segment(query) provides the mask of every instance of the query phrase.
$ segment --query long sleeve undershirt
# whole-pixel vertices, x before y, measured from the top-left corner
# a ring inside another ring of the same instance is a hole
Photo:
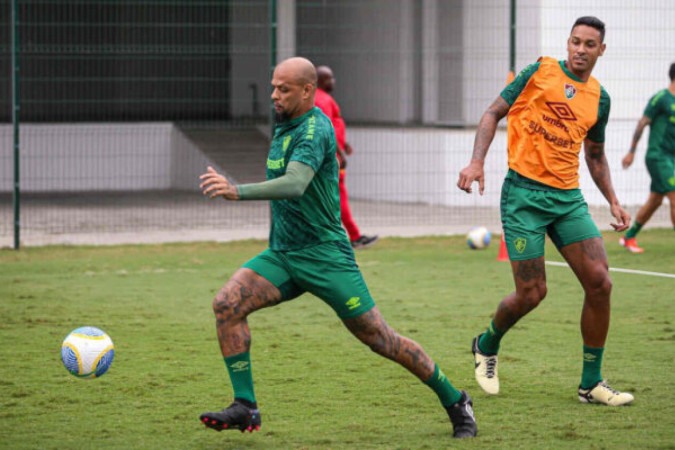
[[[286,173],[282,176],[278,178],[257,183],[236,185],[240,200],[269,200],[292,199],[302,196],[315,174],[314,170],[308,165],[295,161],[290,161],[287,167]]]

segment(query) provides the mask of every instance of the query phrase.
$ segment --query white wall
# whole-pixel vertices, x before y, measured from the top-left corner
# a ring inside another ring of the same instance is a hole
[[[490,149],[485,166],[486,179],[485,194],[481,196],[477,194],[477,184],[473,195],[468,195],[456,187],[459,172],[470,160],[475,134],[474,130],[460,130],[380,128],[350,127],[348,131],[348,138],[356,151],[348,161],[347,182],[351,198],[378,201],[415,202],[451,206],[473,206],[498,208],[502,182],[507,170],[506,130],[500,127]],[[625,153],[624,144],[629,143],[635,123],[623,121],[613,121],[608,125],[606,148],[615,190],[622,203],[626,205],[640,205],[645,201],[649,192],[650,179],[641,159],[630,170],[626,171],[621,168],[620,162]],[[606,206],[607,202],[592,181],[581,152],[580,177],[581,188],[589,205]],[[644,143],[640,143],[639,154],[644,155]]]
[[[195,180],[207,165],[216,165],[202,154],[178,128],[168,123],[152,124],[42,125],[23,125],[21,132],[21,191],[26,192],[109,190],[113,191],[178,189],[197,190]],[[498,207],[501,183],[507,167],[505,129],[500,128],[491,147],[486,163],[487,186],[484,196],[468,195],[456,188],[457,174],[469,161],[476,131],[422,128],[357,127],[349,126],[348,139],[356,150],[349,160],[348,183],[351,197],[380,201],[413,202],[442,205]],[[610,121],[607,131],[606,149],[616,192],[625,205],[639,205],[646,199],[649,189],[649,178],[642,161],[645,152],[646,138],[638,145],[638,162],[627,172],[619,165],[634,131],[635,121]],[[0,192],[11,192],[13,175],[12,126],[0,126]],[[582,159],[580,169],[582,188],[590,205],[606,205],[605,200],[594,185]]]
[[[195,181],[206,165],[212,164],[172,123],[142,123],[138,124],[126,124],[22,125],[20,136],[20,187],[22,192],[116,191],[181,189],[198,190]],[[12,125],[0,126],[0,192],[10,192],[13,188],[13,170]]]
[[[192,143],[183,133],[178,127],[172,126],[170,133],[170,185],[171,189],[180,190],[198,190],[198,183],[199,175],[203,174],[207,166],[212,166],[224,173],[218,165],[203,154],[201,150]]]

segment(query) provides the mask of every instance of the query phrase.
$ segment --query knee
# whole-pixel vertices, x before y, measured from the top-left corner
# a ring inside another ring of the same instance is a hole
[[[220,320],[228,320],[236,318],[240,316],[243,317],[241,314],[240,301],[240,297],[235,289],[232,288],[229,283],[217,293],[212,302],[212,308],[215,316]]]
[[[521,299],[521,303],[525,305],[526,310],[529,311],[535,308],[543,301],[547,294],[547,287],[546,283],[542,281],[535,284],[523,290],[520,295]]]
[[[611,293],[613,285],[611,279],[607,273],[602,273],[592,279],[585,287],[586,297],[592,299],[608,299]]]

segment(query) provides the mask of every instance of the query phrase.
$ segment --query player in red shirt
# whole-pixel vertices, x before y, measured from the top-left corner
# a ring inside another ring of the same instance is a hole
[[[338,149],[337,156],[340,165],[339,176],[339,187],[341,211],[341,220],[348,234],[353,248],[365,248],[375,243],[379,239],[377,235],[368,236],[362,235],[352,215],[348,198],[348,193],[345,180],[346,156],[352,154],[352,148],[346,140],[346,126],[337,103],[330,94],[335,86],[335,78],[329,66],[317,66],[318,79],[315,97],[315,105],[321,109],[330,119],[334,127]]]

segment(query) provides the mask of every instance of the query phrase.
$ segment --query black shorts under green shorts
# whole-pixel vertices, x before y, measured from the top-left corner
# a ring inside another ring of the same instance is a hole
[[[357,317],[373,308],[375,304],[355,260],[351,245],[346,240],[328,242],[295,251],[275,251],[268,248],[244,264],[243,267],[252,270],[269,281],[281,291],[283,301],[291,300],[306,292],[313,294],[331,306],[341,319]]]
[[[549,236],[558,249],[567,245],[584,240],[602,236],[591,217],[580,189],[563,190],[550,187],[522,176],[510,169],[502,187],[501,200],[501,213],[504,236],[510,260],[516,261],[542,257],[544,253],[545,235]]]
[[[649,157],[645,160],[647,168],[651,178],[650,191],[661,194],[666,194],[675,191],[675,157],[671,155],[662,155],[657,157]]]

